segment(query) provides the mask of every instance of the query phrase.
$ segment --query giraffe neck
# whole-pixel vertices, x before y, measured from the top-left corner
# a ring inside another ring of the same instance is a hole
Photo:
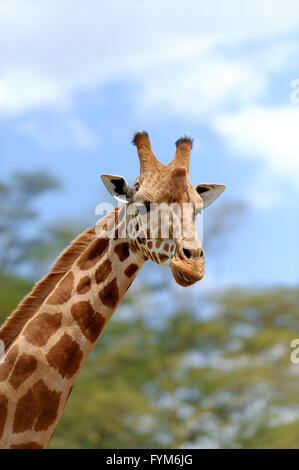
[[[47,446],[61,415],[76,379],[102,330],[116,308],[144,262],[135,253],[126,239],[106,238],[107,225],[119,224],[120,208],[110,213],[102,220],[97,232],[99,236],[89,245],[60,281],[38,310],[28,321],[8,349],[0,366],[0,447],[21,448],[43,448]],[[116,214],[118,221],[113,221]]]

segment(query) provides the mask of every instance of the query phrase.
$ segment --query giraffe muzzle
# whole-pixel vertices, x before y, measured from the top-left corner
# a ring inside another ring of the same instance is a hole
[[[193,257],[191,252],[187,250],[177,250],[176,254],[171,263],[171,269],[174,277],[177,283],[182,286],[189,286],[202,279],[204,275],[204,253],[201,248]]]

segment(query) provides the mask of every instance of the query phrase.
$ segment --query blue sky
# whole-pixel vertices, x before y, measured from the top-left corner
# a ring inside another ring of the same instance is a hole
[[[220,201],[246,201],[248,210],[230,236],[224,238],[221,256],[208,256],[206,278],[201,284],[206,287],[234,284],[294,284],[299,282],[298,206],[299,143],[298,138],[299,110],[299,5],[297,1],[231,1],[184,1],[184,8],[179,1],[122,1],[66,0],[11,0],[0,4],[1,57],[0,68],[0,126],[1,178],[6,178],[15,169],[31,170],[43,168],[50,171],[61,180],[65,190],[42,199],[41,204],[45,220],[68,216],[95,220],[94,211],[96,204],[104,198],[108,200],[99,177],[101,173],[123,174],[131,184],[139,172],[136,150],[130,143],[132,135],[138,128],[148,130],[156,157],[165,163],[172,159],[177,138],[184,134],[194,137],[190,174],[192,182],[226,183],[227,189]],[[213,208],[206,210],[206,217],[213,217]]]

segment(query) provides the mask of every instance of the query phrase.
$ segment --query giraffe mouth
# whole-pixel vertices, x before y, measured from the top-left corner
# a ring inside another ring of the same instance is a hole
[[[178,283],[179,284],[183,286],[188,286],[192,284],[195,282],[190,279],[180,271],[177,269],[172,265],[172,269],[175,279]]]
[[[187,282],[187,283],[191,282],[189,278],[184,275],[184,274],[179,271],[177,271],[178,277],[185,282]]]

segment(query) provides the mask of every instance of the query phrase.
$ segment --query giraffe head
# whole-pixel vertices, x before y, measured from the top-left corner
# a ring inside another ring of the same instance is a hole
[[[148,135],[145,131],[138,131],[131,142],[136,146],[140,162],[140,175],[130,187],[123,177],[114,175],[101,175],[103,182],[114,198],[127,204],[125,232],[117,236],[127,238],[133,251],[144,259],[151,259],[159,264],[170,266],[174,277],[177,283],[183,286],[188,286],[201,279],[204,274],[204,252],[195,228],[195,218],[225,190],[225,185],[209,184],[199,184],[193,186],[189,178],[189,164],[192,141],[189,137],[183,137],[176,141],[176,152],[173,160],[167,165],[160,163],[153,154]]]

